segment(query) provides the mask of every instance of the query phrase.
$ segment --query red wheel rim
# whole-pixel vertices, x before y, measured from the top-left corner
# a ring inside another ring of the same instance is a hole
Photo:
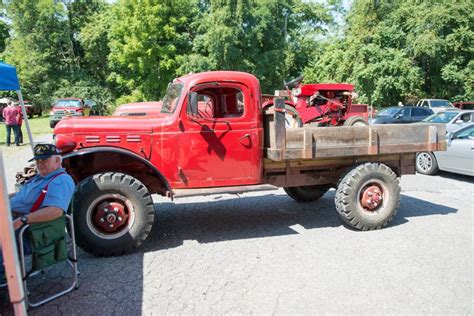
[[[97,206],[93,212],[93,223],[96,228],[100,231],[104,233],[115,233],[120,230],[128,223],[129,213],[127,206],[120,201],[104,201]]]
[[[134,207],[129,199],[119,194],[107,194],[97,198],[92,202],[87,211],[87,223],[92,233],[99,237],[109,239],[117,238],[127,233],[131,226],[133,226],[135,215]]]
[[[374,211],[380,207],[383,203],[383,190],[381,186],[375,183],[369,183],[361,190],[360,197],[360,203],[363,208],[369,211]]]

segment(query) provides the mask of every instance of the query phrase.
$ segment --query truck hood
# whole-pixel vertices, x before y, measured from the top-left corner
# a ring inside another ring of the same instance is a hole
[[[97,117],[86,117],[66,118],[60,121],[56,126],[54,130],[54,134],[88,134],[92,133],[97,134],[105,133],[110,134],[131,133],[138,134],[152,133],[152,122],[150,119],[143,117],[113,117],[109,116],[105,117],[95,116]]]

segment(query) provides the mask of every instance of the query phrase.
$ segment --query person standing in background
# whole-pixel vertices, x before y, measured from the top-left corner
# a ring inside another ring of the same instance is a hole
[[[14,134],[15,141],[16,146],[19,146],[19,134],[18,130],[19,126],[18,123],[19,117],[19,113],[17,109],[14,105],[12,101],[10,100],[7,105],[4,109],[2,114],[5,120],[6,132],[6,145],[10,147],[11,134],[11,130],[13,130]]]
[[[23,115],[20,104],[18,103],[16,103],[16,106],[19,114],[18,115],[18,131],[19,143],[22,144],[23,142],[22,124],[23,120]]]

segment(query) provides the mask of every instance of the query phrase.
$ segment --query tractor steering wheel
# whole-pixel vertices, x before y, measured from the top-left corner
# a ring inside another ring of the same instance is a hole
[[[303,75],[300,76],[288,82],[283,81],[284,87],[290,90],[296,87],[303,81],[304,77]]]

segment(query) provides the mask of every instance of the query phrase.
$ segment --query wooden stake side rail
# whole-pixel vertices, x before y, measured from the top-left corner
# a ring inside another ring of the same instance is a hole
[[[285,120],[284,103],[282,99],[276,99],[274,113],[266,116],[265,128],[268,135],[265,140],[266,152],[266,158],[276,161],[307,159],[317,159],[358,156],[391,154],[412,153],[423,151],[446,151],[445,124],[424,123],[410,124],[395,124],[346,127],[317,127],[305,126],[301,128],[285,129]]]
[[[278,187],[289,186],[326,184],[336,184],[341,174],[349,167],[365,162],[375,162],[382,163],[390,167],[399,175],[415,173],[415,153],[404,153],[402,154],[387,154],[358,156],[329,158],[274,161],[270,159],[264,159],[264,182]]]

